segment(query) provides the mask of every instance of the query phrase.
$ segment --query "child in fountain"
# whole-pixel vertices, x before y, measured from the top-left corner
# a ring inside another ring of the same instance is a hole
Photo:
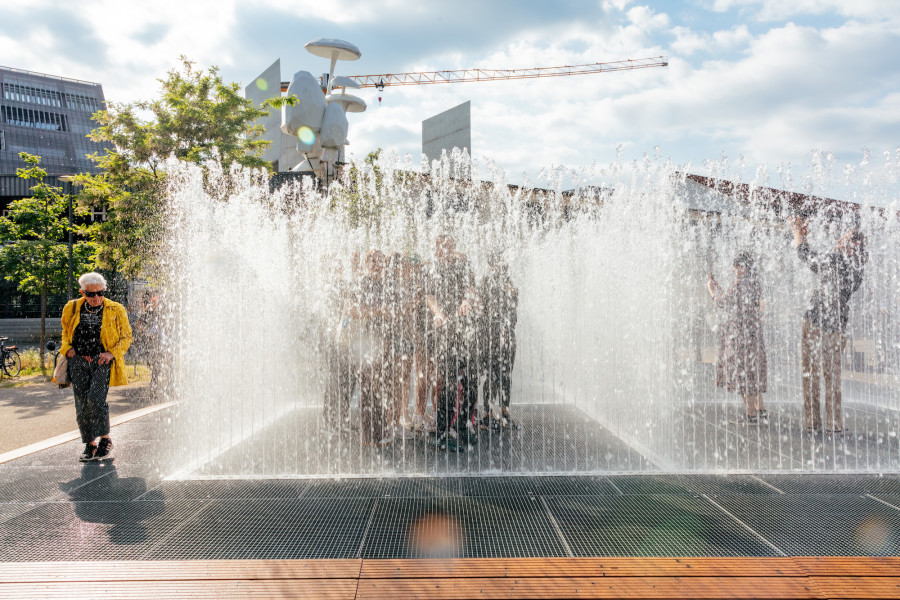
[[[732,393],[739,393],[743,399],[747,423],[757,423],[760,418],[767,419],[767,412],[764,407],[762,394],[766,392],[767,382],[767,360],[761,320],[761,287],[756,273],[754,259],[748,252],[741,252],[733,262],[736,278],[729,290],[724,293],[711,274],[707,286],[709,293],[717,305],[726,310],[726,319],[720,334],[716,376],[717,386],[725,388]]]

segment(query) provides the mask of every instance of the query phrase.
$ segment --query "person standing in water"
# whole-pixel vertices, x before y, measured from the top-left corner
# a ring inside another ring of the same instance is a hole
[[[392,389],[389,375],[388,328],[391,308],[388,304],[385,289],[386,258],[380,250],[371,250],[365,257],[366,271],[353,291],[346,314],[357,323],[352,328],[349,343],[352,365],[358,374],[361,421],[361,436],[363,445],[387,446],[395,440],[385,417],[385,408]]]
[[[457,451],[477,443],[477,437],[468,425],[477,402],[478,366],[479,356],[472,355],[478,299],[474,283],[474,274],[466,257],[457,253],[454,239],[447,235],[440,235],[436,242],[435,260],[430,271],[429,284],[426,289],[426,301],[432,315],[431,332],[432,353],[437,367],[440,393],[437,410],[436,432],[432,444],[440,450]]]
[[[830,251],[821,253],[812,250],[808,241],[808,224],[802,218],[795,218],[790,221],[799,258],[816,274],[818,280],[802,325],[802,344],[801,351],[805,425],[809,433],[820,432],[823,424],[820,409],[820,377],[824,380],[825,394],[825,433],[840,435],[847,433],[842,415],[841,358],[847,340],[846,332],[849,319],[850,299],[861,285],[868,256],[865,248],[866,240],[864,234],[855,225],[841,237],[837,245]]]
[[[735,281],[725,293],[710,274],[707,286],[710,295],[719,307],[726,311],[726,319],[720,333],[716,375],[716,384],[732,393],[739,393],[743,400],[747,422],[753,424],[769,416],[762,400],[767,388],[767,358],[763,335],[761,312],[761,287],[756,273],[754,260],[748,252],[742,252],[734,260]]]
[[[504,427],[516,427],[510,416],[511,375],[515,360],[516,350],[516,336],[515,332],[517,320],[518,290],[509,274],[509,268],[499,251],[489,256],[490,270],[481,282],[480,293],[485,311],[486,338],[483,349],[485,354],[483,367],[487,375],[484,399],[484,412],[481,422],[482,428],[489,428],[491,424],[490,402],[495,401],[500,405],[501,415],[500,420],[495,424]]]

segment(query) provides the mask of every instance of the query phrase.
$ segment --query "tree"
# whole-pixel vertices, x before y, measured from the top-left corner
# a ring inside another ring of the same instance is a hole
[[[47,174],[39,165],[41,158],[23,152],[19,154],[28,167],[16,170],[19,178],[39,180],[37,184],[31,188],[32,196],[14,202],[10,205],[7,217],[0,217],[0,264],[6,280],[17,282],[20,291],[41,296],[40,354],[42,368],[45,350],[47,297],[49,292],[66,289],[68,282],[68,247],[65,241],[70,230],[68,222],[68,196],[61,193],[61,189],[43,182]],[[94,244],[84,241],[73,244],[73,267],[77,273],[91,270],[93,265]],[[73,232],[86,233],[86,227],[73,227]]]
[[[155,100],[130,103],[108,103],[107,110],[96,112],[93,117],[99,126],[88,136],[94,141],[111,143],[113,148],[90,157],[102,171],[98,175],[80,174],[75,181],[84,187],[79,199],[88,205],[106,207],[108,219],[95,230],[94,240],[100,245],[96,260],[101,267],[121,272],[130,277],[143,276],[152,265],[161,240],[165,183],[164,162],[170,156],[204,166],[216,158],[227,166],[235,162],[248,167],[270,167],[259,155],[270,142],[259,139],[265,128],[253,123],[268,113],[268,107],[257,107],[252,101],[241,96],[238,83],[224,83],[215,66],[206,71],[195,70],[193,62],[181,56],[181,68],[168,71],[166,79],[161,79],[161,97]]]
[[[350,165],[344,181],[344,185],[337,190],[333,197],[331,205],[332,209],[341,208],[347,212],[351,227],[357,227],[380,215],[382,209],[381,198],[381,193],[384,182],[384,177],[378,164],[382,149],[378,148],[368,154],[364,160],[365,167],[361,169],[354,163]]]

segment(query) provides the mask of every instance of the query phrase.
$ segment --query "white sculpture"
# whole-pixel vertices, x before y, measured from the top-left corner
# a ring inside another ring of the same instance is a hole
[[[332,102],[327,105],[321,127],[321,132],[320,139],[324,148],[333,148],[337,149],[343,146],[347,142],[348,126],[348,119],[341,104]]]
[[[298,102],[292,106],[287,107],[289,118],[284,122],[283,131],[291,135],[298,135],[299,130],[303,127],[307,127],[318,133],[322,123],[327,104],[319,83],[313,75],[306,71],[299,71],[293,75],[286,94],[298,97]]]
[[[325,38],[306,43],[305,48],[313,54],[331,59],[327,84],[324,88],[311,73],[304,71],[295,72],[287,91],[288,95],[296,96],[297,102],[291,106],[285,106],[282,111],[282,132],[297,137],[297,150],[305,157],[304,161],[291,169],[297,171],[312,170],[319,177],[325,179],[334,173],[334,166],[341,158],[343,147],[347,144],[348,128],[347,112],[363,112],[366,108],[365,101],[342,92],[347,88],[359,87],[354,80],[344,76],[334,77],[334,68],[338,60],[357,60],[362,55],[356,46],[345,41]],[[340,88],[341,93],[331,93],[334,87]]]

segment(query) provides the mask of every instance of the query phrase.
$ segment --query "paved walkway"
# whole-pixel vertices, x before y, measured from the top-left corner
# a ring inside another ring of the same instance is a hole
[[[69,432],[77,429],[72,388],[60,389],[54,383],[41,382],[42,376],[32,376],[15,380],[15,387],[0,387],[0,427],[3,431],[0,441],[0,454]],[[129,384],[128,386],[111,388],[108,398],[111,416],[116,416],[150,405],[152,401],[147,381]],[[9,380],[3,379],[4,385]]]

